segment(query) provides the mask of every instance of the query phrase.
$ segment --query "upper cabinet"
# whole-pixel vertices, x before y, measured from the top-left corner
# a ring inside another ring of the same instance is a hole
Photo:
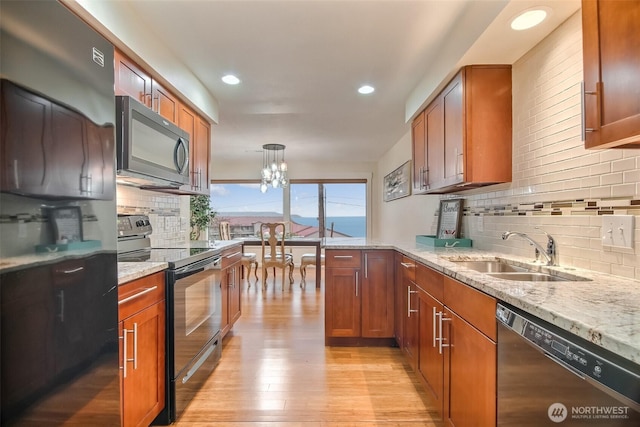
[[[187,105],[165,89],[144,70],[116,49],[115,54],[115,89],[116,95],[126,95],[131,96],[158,113],[178,126],[189,134],[189,154],[190,185],[181,187],[179,194],[209,194],[209,167],[211,151],[210,147],[211,139],[211,124]]]
[[[511,65],[473,65],[463,67],[441,92],[414,121],[412,139],[414,160],[413,183],[414,193],[448,193],[471,188],[511,181],[512,147]]]
[[[584,106],[585,148],[640,148],[640,86],[636,83],[640,72],[640,32],[637,27],[640,20],[640,0],[616,1],[582,0],[584,83]]]
[[[175,124],[178,124],[179,105],[177,98],[164,88],[145,71],[116,49],[114,54],[115,70],[115,91],[116,95],[127,95],[132,97]]]

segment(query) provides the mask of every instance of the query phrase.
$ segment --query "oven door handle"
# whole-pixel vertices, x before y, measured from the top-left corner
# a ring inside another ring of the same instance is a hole
[[[216,256],[214,257],[208,258],[175,270],[176,280],[184,278],[199,272],[204,271],[207,266],[212,266],[212,268],[220,268],[221,262],[221,256]]]

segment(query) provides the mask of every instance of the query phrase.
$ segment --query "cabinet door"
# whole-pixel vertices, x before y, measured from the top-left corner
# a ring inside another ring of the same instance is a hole
[[[2,353],[0,374],[1,378],[2,413],[9,418],[12,411],[21,400],[35,393],[48,384],[54,373],[54,347],[53,343],[54,325],[54,308],[49,267],[38,267],[0,275],[1,286],[0,337]]]
[[[121,347],[127,351],[123,355],[126,368],[122,370],[123,408],[123,426],[148,426],[165,405],[165,315],[164,300],[141,311],[122,321],[120,334],[126,341],[126,345]],[[126,337],[123,330],[127,330]]]
[[[406,268],[403,264],[403,257],[401,253],[396,252],[394,258],[395,269],[394,288],[394,337],[395,335],[397,345],[401,348],[403,340],[403,315],[405,311],[403,308],[403,271]]]
[[[23,90],[3,79],[1,83],[2,107],[2,120],[0,120],[0,140],[1,149],[0,153],[2,160],[1,187],[2,191],[15,192],[19,194],[44,194],[48,168],[44,167],[48,154],[44,152],[51,134],[47,130],[49,126],[51,103],[47,100]]]
[[[196,119],[195,136],[195,142],[193,146],[194,153],[192,167],[194,174],[193,180],[196,185],[196,191],[204,192],[209,195],[209,172],[211,131],[211,125],[201,117],[197,115]]]
[[[426,159],[427,165],[426,170],[426,189],[430,189],[436,187],[445,180],[445,147],[443,97],[439,96],[429,105],[425,111],[426,135]]]
[[[151,76],[139,67],[131,60],[117,50],[114,51],[115,79],[115,95],[127,95],[132,97],[147,106],[151,108],[152,81]]]
[[[241,298],[240,275],[240,264],[235,264],[227,269],[228,279],[228,316],[230,327],[241,317]]]
[[[328,268],[325,272],[326,276],[325,285],[325,337],[359,337],[361,329],[361,320],[360,273],[359,268]]]
[[[427,164],[426,160],[425,127],[424,112],[421,112],[414,120],[412,124],[412,141],[413,173],[412,181],[414,191],[419,192],[425,189],[426,180],[425,180]]]
[[[419,328],[418,317],[419,313],[418,306],[418,299],[416,285],[405,277],[404,284],[403,300],[405,320],[404,321],[404,337],[403,350],[413,370],[417,369],[417,363],[419,339]]]
[[[178,99],[160,84],[156,80],[152,80],[152,102],[151,106],[152,110],[157,112],[161,116],[175,124],[178,124],[179,108]]]
[[[443,306],[440,302],[424,291],[419,291],[418,297],[419,303],[419,348],[417,366],[417,371],[424,386],[431,397],[438,411],[442,414],[444,401],[443,391],[444,383],[444,356],[440,349],[440,344],[438,340],[440,336],[440,327],[439,316],[443,310]]]
[[[449,402],[445,406],[445,416],[451,425],[459,427],[470,426],[488,426],[496,425],[496,344],[452,311],[446,311],[444,316],[449,320],[450,326],[444,330],[449,345],[446,349],[445,353],[448,358],[448,372],[445,371],[446,379],[445,390],[449,390]]]
[[[113,154],[115,147],[114,137],[115,133],[113,125],[102,126],[98,126],[88,120],[85,120],[86,127],[85,150],[85,161],[83,165],[81,188],[86,197],[93,199],[112,200],[115,192],[115,162]]]
[[[377,338],[393,337],[394,316],[393,259],[393,252],[384,250],[364,251],[364,266],[361,294],[362,301],[361,314],[361,336]]]
[[[86,179],[83,175],[84,153],[85,120],[83,116],[73,111],[53,103],[51,117],[52,122],[51,131],[53,160],[50,164],[55,164],[55,176],[51,177],[50,183],[47,188],[48,193],[63,196],[85,196],[82,190],[86,185]]]
[[[221,330],[221,336],[224,337],[228,333],[231,328],[229,303],[230,297],[230,291],[229,284],[230,276],[228,267],[221,270],[220,280],[220,284],[222,304],[221,311],[222,315]]]
[[[444,117],[444,157],[442,160],[444,163],[444,184],[449,185],[463,181],[464,163],[464,138],[463,95],[463,74],[461,71],[448,85],[443,92],[442,98]]]
[[[637,84],[637,77],[640,73],[640,33],[637,26],[640,21],[640,1],[610,1],[582,0],[584,78],[585,84],[585,128],[593,130],[586,133],[585,148],[605,148],[618,147],[623,148],[640,147],[640,88]]]

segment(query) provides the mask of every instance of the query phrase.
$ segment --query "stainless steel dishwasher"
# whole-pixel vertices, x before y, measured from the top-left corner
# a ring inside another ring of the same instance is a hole
[[[497,426],[599,426],[640,426],[640,366],[529,314],[500,302],[497,307],[496,316],[498,323],[498,385]]]

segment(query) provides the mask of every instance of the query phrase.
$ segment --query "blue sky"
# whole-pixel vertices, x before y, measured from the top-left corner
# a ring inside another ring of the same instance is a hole
[[[212,207],[219,212],[275,212],[282,213],[282,189],[275,189],[271,188],[264,194],[260,192],[259,184],[211,184],[211,191]],[[326,210],[326,216],[366,216],[366,184],[325,184],[327,201]],[[317,184],[291,184],[291,214],[307,217],[317,217],[318,196]]]

